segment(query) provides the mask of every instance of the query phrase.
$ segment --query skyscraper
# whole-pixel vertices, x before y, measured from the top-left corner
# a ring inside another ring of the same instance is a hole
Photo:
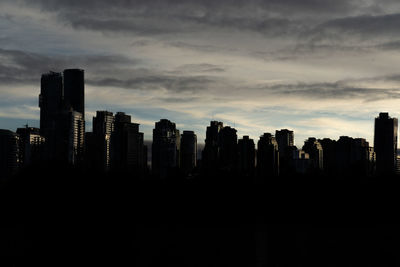
[[[181,170],[182,170],[184,174],[190,174],[196,166],[197,162],[197,138],[196,134],[192,131],[183,131],[183,133],[181,136]]]
[[[92,164],[101,169],[105,171],[109,170],[111,158],[110,153],[111,136],[114,130],[114,117],[112,112],[104,111],[97,111],[95,117],[93,117],[93,134],[91,142],[92,143],[90,151],[90,155],[93,160]]]
[[[85,120],[84,85],[84,70],[80,69],[67,69],[63,71],[63,79],[64,103],[67,108],[71,108],[75,111],[80,112]]]
[[[39,105],[41,110],[40,117],[40,129],[41,133],[45,138],[45,153],[47,156],[47,160],[56,160],[62,163],[77,164],[83,160],[85,126],[84,113],[84,71],[77,69],[66,69],[63,74],[52,72],[47,74],[43,74],[41,80],[41,92],[39,98]]]
[[[264,133],[260,138],[257,145],[257,175],[259,179],[263,180],[271,177],[275,177],[279,175],[279,158],[278,145],[276,139],[269,133]]]
[[[294,153],[296,153],[297,149],[298,148],[294,146],[294,132],[290,130],[286,129],[281,129],[283,130],[277,130],[275,136],[276,140],[278,144],[279,155],[280,159],[279,158],[280,174],[283,175],[289,175],[294,171],[293,166],[294,166],[293,162],[294,158],[293,157]]]
[[[323,150],[322,145],[318,142],[316,138],[312,137],[309,137],[305,142],[302,149],[307,153],[308,153],[310,158],[311,164],[311,168],[315,171],[322,171],[323,169]]]
[[[4,180],[9,178],[17,172],[19,167],[19,146],[18,148],[19,139],[18,135],[12,131],[0,129],[0,180]]]
[[[215,121],[211,121],[209,126],[207,128],[206,133],[205,146],[202,152],[202,166],[203,168],[211,171],[216,169],[219,163],[219,145],[220,147],[219,133],[223,127],[223,123],[221,122]]]
[[[23,128],[18,128],[16,133],[18,134],[19,138],[19,160],[21,167],[28,166],[33,163],[37,163],[43,159],[44,148],[45,138],[40,134],[40,130],[37,128],[27,126]]]
[[[237,159],[237,138],[236,129],[232,128],[228,126],[225,126],[220,130],[219,135],[220,144],[219,149],[220,167],[225,171],[232,171],[236,169]]]
[[[155,129],[153,129],[152,157],[152,167],[153,173],[157,176],[161,178],[166,178],[174,173],[179,167],[180,141],[180,137],[179,130],[176,129],[176,124],[166,119],[161,119],[160,121],[155,123]]]
[[[252,177],[254,176],[255,166],[255,145],[253,139],[250,139],[249,136],[243,136],[243,138],[238,140],[238,165],[237,163],[239,173],[244,176],[248,176]]]
[[[318,140],[322,147],[323,151],[323,169],[325,174],[332,176],[336,174],[337,173],[336,162],[336,150],[337,144],[336,146],[336,141],[328,138],[324,138]]]
[[[139,132],[139,124],[131,122],[131,116],[127,115],[123,112],[117,112],[114,119],[114,130],[111,135],[111,144],[110,148],[111,156],[111,168],[115,171],[123,171],[128,172],[137,176],[141,176],[147,163],[145,161],[146,155],[143,154],[146,152],[144,144],[144,137],[143,133]]]
[[[356,138],[356,139],[346,136],[341,136],[336,143],[336,162],[335,169],[337,173],[341,174],[341,176],[346,175],[352,178],[364,177],[372,173],[374,165],[374,152],[370,149],[369,144],[365,139],[361,138]]]
[[[56,142],[55,147],[56,154],[55,155],[55,160],[62,164],[67,164],[74,165],[82,163],[84,150],[84,138],[85,134],[84,127],[84,122],[82,114],[72,110],[64,110],[59,113],[56,120],[55,135]]]
[[[46,142],[44,155],[45,154],[47,160],[53,160],[56,155],[56,150],[55,152],[57,141],[55,136],[56,128],[56,120],[59,113],[61,112],[63,104],[63,84],[62,77],[61,73],[49,72],[41,76],[41,91],[39,96],[40,118],[40,134],[45,137]]]
[[[389,117],[389,113],[380,113],[379,117],[375,118],[374,146],[375,154],[376,152],[376,170],[378,174],[393,174],[395,170],[397,161],[397,147],[398,125],[398,119]]]
[[[275,135],[278,145],[279,152],[281,156],[281,157],[285,157],[287,148],[291,146],[294,146],[294,132],[290,130],[286,129],[282,129],[280,130],[276,130],[276,134]]]

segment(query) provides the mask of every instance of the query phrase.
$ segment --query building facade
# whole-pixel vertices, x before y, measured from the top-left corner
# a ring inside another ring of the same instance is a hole
[[[152,157],[152,171],[154,175],[160,178],[166,178],[172,175],[175,175],[180,165],[180,135],[179,130],[176,129],[176,124],[166,119],[161,119],[160,121],[155,123],[155,127],[153,130]]]
[[[398,127],[398,118],[391,118],[388,113],[380,113],[378,117],[375,120],[374,143],[374,150],[376,154],[376,170],[378,174],[394,174],[397,164],[397,149]]]
[[[182,135],[181,136],[181,145],[180,149],[181,155],[181,168],[182,172],[186,175],[191,173],[196,166],[197,164],[197,138],[196,134],[192,131],[183,131]]]

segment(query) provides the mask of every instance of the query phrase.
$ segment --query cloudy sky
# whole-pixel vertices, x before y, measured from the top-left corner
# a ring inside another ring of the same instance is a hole
[[[39,125],[38,95],[40,90],[40,74],[50,71],[61,71],[66,68],[84,68],[86,77],[86,118],[92,118],[96,110],[123,111],[131,115],[135,122],[140,123],[146,139],[152,139],[151,130],[160,118],[167,118],[175,122],[180,130],[195,130],[200,143],[204,141],[206,128],[210,120],[219,120],[238,129],[238,136],[249,135],[256,140],[264,132],[274,133],[276,129],[287,128],[295,130],[295,143],[300,147],[308,136],[337,138],[341,135],[366,138],[373,143],[373,120],[379,112],[386,111],[396,117],[400,117],[400,2],[396,0],[220,0],[188,0],[62,1],[40,0],[30,1],[0,0],[0,128],[15,130],[27,122],[35,127]],[[91,130],[91,119],[87,123],[87,128]]]

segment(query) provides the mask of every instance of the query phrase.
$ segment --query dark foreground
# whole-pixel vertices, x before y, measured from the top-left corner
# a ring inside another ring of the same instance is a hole
[[[398,266],[400,262],[400,230],[396,220],[399,208],[399,183],[394,179],[383,179],[364,182],[358,182],[306,179],[289,179],[277,181],[269,181],[257,185],[238,180],[229,181],[229,176],[217,181],[210,179],[191,181],[184,180],[166,181],[143,181],[133,180],[123,175],[96,176],[78,175],[73,170],[42,174],[41,178],[35,177],[38,173],[24,173],[1,186],[1,211],[0,240],[1,266],[24,266],[37,264],[43,266],[75,265],[146,266]]]

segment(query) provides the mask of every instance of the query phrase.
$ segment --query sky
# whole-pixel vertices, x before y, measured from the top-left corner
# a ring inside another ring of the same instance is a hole
[[[200,143],[204,142],[206,129],[212,119],[238,129],[238,138],[248,135],[256,141],[263,133],[285,128],[294,130],[296,146],[301,147],[308,137],[337,139],[343,135],[366,138],[372,145],[374,121],[379,112],[389,112],[390,116],[399,117],[400,81],[400,2],[396,0],[220,0],[129,0],[105,1],[0,0],[0,128],[13,130],[26,124],[39,127],[38,97],[40,90],[40,75],[49,71],[61,71],[67,68],[81,68],[85,70],[85,91],[87,130],[91,130],[91,119],[97,110],[122,111],[131,115],[134,122],[139,123],[146,140],[151,140],[154,123],[163,117],[175,122],[179,130],[195,130]]]

